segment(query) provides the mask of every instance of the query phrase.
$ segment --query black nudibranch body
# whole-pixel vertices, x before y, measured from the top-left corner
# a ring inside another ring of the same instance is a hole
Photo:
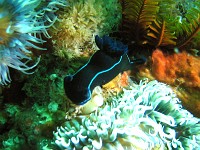
[[[96,35],[95,40],[96,44],[100,50],[99,50],[93,54],[87,63],[78,70],[75,74],[66,76],[64,79],[64,84],[65,92],[69,99],[74,103],[79,105],[83,105],[91,99],[92,90],[97,86],[99,86],[103,85],[107,83],[116,77],[119,73],[129,69],[138,64],[144,63],[146,61],[143,59],[137,59],[132,61],[134,62],[131,62],[127,54],[128,50],[128,47],[120,42],[114,40],[107,36],[103,36],[103,39]]]

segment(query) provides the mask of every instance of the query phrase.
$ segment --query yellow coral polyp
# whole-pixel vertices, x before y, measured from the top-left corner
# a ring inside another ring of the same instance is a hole
[[[57,30],[51,30],[52,39],[53,41],[54,51],[56,55],[62,58],[73,59],[73,58],[82,56],[84,53],[88,53],[88,51],[95,50],[97,49],[95,43],[94,45],[94,40],[93,35],[102,35],[111,33],[115,29],[116,29],[120,21],[121,17],[120,11],[121,7],[118,0],[111,0],[107,2],[100,0],[77,0],[75,1],[69,1],[69,6],[65,7],[64,10],[58,13],[60,21],[56,26]]]

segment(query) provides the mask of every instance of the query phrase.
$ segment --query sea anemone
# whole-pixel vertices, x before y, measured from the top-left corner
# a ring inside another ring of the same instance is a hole
[[[128,89],[124,89],[121,95],[109,98],[104,105],[94,112],[89,115],[78,116],[64,123],[61,127],[57,128],[57,132],[54,132],[55,142],[61,149],[139,149],[150,149],[155,148],[164,149],[165,146],[169,149],[186,149],[184,148],[193,149],[198,149],[200,142],[200,124],[198,123],[200,120],[194,117],[186,110],[182,108],[179,100],[173,92],[170,87],[155,80],[150,82],[144,81],[139,82],[141,84],[132,84]]]
[[[59,8],[63,8],[67,6],[67,1],[65,0],[50,0],[46,1],[41,1],[37,8],[36,7],[37,15],[38,16],[36,16],[38,20],[42,23],[43,21],[43,25],[47,27],[45,28],[51,27],[56,21],[60,21],[59,20],[57,16],[56,11],[60,10],[59,9]],[[41,31],[45,36],[49,38],[52,37],[47,33],[49,32],[45,32],[48,30],[44,30],[42,31]]]
[[[46,42],[40,38],[42,33],[46,36],[48,36],[47,32],[47,28],[53,24],[56,20],[55,15],[53,17],[52,13],[55,12],[56,5],[61,5],[62,2],[50,1],[47,6],[41,6],[41,0],[26,0],[22,1],[12,0],[7,1],[5,0],[0,0],[0,25],[1,23],[0,30],[0,84],[5,85],[11,81],[9,71],[9,67],[16,69],[24,73],[29,74],[28,70],[32,69],[39,63],[39,58],[35,64],[30,66],[26,64],[32,59],[30,48],[38,49],[41,50],[45,50],[36,45]]]

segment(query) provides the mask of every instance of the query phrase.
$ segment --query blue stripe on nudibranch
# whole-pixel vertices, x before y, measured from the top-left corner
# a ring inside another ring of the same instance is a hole
[[[74,75],[66,76],[64,80],[64,84],[65,92],[69,99],[74,103],[79,105],[83,105],[91,99],[91,95],[92,91],[96,86],[105,84],[110,81],[118,75],[119,73],[124,71],[130,69],[132,65],[135,65],[135,63],[130,61],[130,60],[127,54],[127,46],[124,45],[120,42],[115,41],[110,38],[111,37],[105,36],[102,39],[97,36],[96,35],[95,40],[97,45],[100,49],[100,50],[94,53],[87,63],[78,70]],[[141,59],[137,59],[136,64],[145,62]],[[117,50],[115,56],[115,49]]]
[[[122,58],[122,56],[121,56],[119,61],[109,68],[105,70],[103,70],[97,73],[91,80],[89,84],[87,90],[88,88],[89,95],[89,99],[87,99],[80,103],[80,104],[84,104],[88,101],[90,100],[91,96],[91,92],[90,88],[91,90],[91,85],[93,82],[97,77],[98,76],[101,74],[106,73],[104,72],[109,72],[111,70],[121,62]]]

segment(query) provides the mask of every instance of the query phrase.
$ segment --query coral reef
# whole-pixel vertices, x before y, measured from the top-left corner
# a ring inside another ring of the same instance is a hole
[[[48,38],[47,28],[51,26],[56,20],[56,16],[51,15],[55,12],[56,5],[65,5],[58,1],[52,0],[48,4],[48,6],[42,5],[40,0],[32,0],[20,1],[12,0],[8,1],[2,0],[0,2],[0,25],[1,23],[0,32],[0,84],[5,85],[11,81],[8,67],[16,69],[24,73],[28,74],[32,73],[28,71],[34,68],[38,63],[39,59],[32,65],[28,62],[34,58],[30,49],[32,48],[41,50],[45,49],[40,47],[37,45],[46,42],[40,38],[42,33]]]
[[[34,74],[30,75],[23,87],[22,90],[25,91],[26,95],[28,99],[28,103],[37,103],[48,106],[49,102],[55,102],[59,104],[59,106],[62,106],[62,109],[66,107],[66,102],[65,102],[67,99],[64,92],[63,81],[66,71],[63,69],[66,67],[65,62],[64,62],[60,59],[52,55],[45,55],[41,60],[40,64],[36,70]],[[34,88],[34,93],[33,91]]]
[[[157,0],[120,0],[122,7],[122,12],[123,14],[121,27],[119,32],[132,50],[133,54],[135,50],[139,55],[144,54],[150,57],[149,61],[145,67],[140,68],[140,76],[147,77],[150,79],[156,79],[174,86],[174,90],[185,104],[190,100],[195,103],[188,109],[194,111],[193,107],[197,108],[196,104],[199,108],[198,96],[199,90],[199,83],[200,79],[199,74],[199,57],[200,49],[199,45],[200,37],[200,4],[198,0],[179,0],[175,1],[169,0],[165,0],[161,1]],[[199,110],[195,110],[193,113],[199,116]],[[165,54],[156,50],[161,49]],[[193,94],[186,95],[191,92]]]
[[[26,94],[22,97],[18,96],[20,95],[14,94],[21,99],[17,99],[16,97],[9,96],[13,94],[8,93],[2,101],[0,105],[1,110],[0,113],[0,139],[2,139],[2,143],[0,143],[0,149],[35,149],[42,150],[46,145],[50,145],[53,136],[52,132],[62,121],[65,117],[66,108],[68,108],[68,102],[66,97],[64,93],[63,84],[63,79],[66,72],[63,68],[67,67],[63,61],[61,64],[61,60],[57,60],[56,56],[48,55],[44,55],[41,59],[40,63],[35,71],[35,73],[30,75],[25,78],[25,82],[21,90]],[[18,90],[14,89],[15,93]],[[11,85],[15,84],[13,81]],[[52,68],[52,63],[54,64]],[[64,70],[63,72],[60,70]]]
[[[97,34],[101,36],[107,34],[114,31],[117,27],[121,18],[121,7],[117,0],[112,0],[108,1],[104,0],[73,0],[69,1],[69,6],[65,7],[64,11],[60,11],[58,13],[60,21],[57,25],[55,30],[52,29],[51,33],[53,40],[53,45],[55,50],[55,54],[62,58],[69,59],[82,55],[86,55],[86,52],[90,52],[96,48],[94,44],[94,39],[93,35],[97,35]]]
[[[124,89],[121,95],[109,98],[107,101],[101,108],[89,115],[84,115],[78,116],[66,122],[54,132],[55,142],[61,149],[148,149],[157,148],[162,149],[166,148],[171,149],[198,149],[200,142],[200,126],[199,122],[200,120],[194,117],[186,110],[182,108],[179,100],[170,88],[165,84],[154,81],[149,82],[145,81],[141,81],[140,84],[132,84],[128,89]]]
[[[200,110],[198,85],[199,79],[197,72],[199,68],[199,43],[200,39],[199,28],[199,5],[198,0],[181,0],[175,1],[167,0],[118,0],[24,0],[0,0],[0,118],[0,149],[9,150],[21,150],[34,149],[41,150],[76,149],[200,149],[200,120],[196,118],[183,108],[179,100],[168,86],[157,81],[142,81],[138,84],[131,81],[127,72],[120,74],[110,82],[100,87],[94,88],[91,101],[78,108],[71,103],[64,93],[63,80],[66,75],[72,74],[88,61],[89,56],[97,50],[93,40],[95,35],[110,35],[128,43],[129,50],[133,50],[137,53],[141,50],[148,51],[160,47],[164,50],[177,48],[181,51],[186,49],[195,55],[194,57],[184,52],[170,55],[156,51],[152,54],[160,57],[165,64],[172,63],[185,69],[185,71],[179,69],[174,72],[161,68],[158,72],[164,70],[171,77],[175,76],[179,79],[174,81],[176,94],[182,99],[184,99],[183,103],[195,110]],[[144,74],[148,74],[150,79],[156,79],[150,74],[152,70],[148,68]],[[122,18],[123,16],[120,32],[117,28]],[[184,57],[183,61],[176,63],[170,59],[180,60]],[[163,65],[154,66],[154,72]],[[160,62],[160,58],[154,58],[153,62]],[[21,73],[22,72],[29,74],[34,71],[35,73],[28,76]],[[167,79],[172,82],[165,74],[159,74]],[[191,96],[197,103],[191,104]],[[4,86],[11,82],[12,77],[12,83],[8,86]],[[98,45],[102,45],[102,41],[100,40]],[[119,46],[113,43],[113,47]],[[113,54],[113,50],[108,53]],[[49,51],[40,51],[45,49]],[[153,67],[148,63],[149,67]]]
[[[17,105],[13,105],[6,106],[5,111],[1,111],[0,114],[4,114],[7,120],[4,126],[4,128],[1,128],[1,135],[0,137],[2,141],[0,144],[1,149],[9,150],[14,149],[12,150],[25,149],[30,149],[28,148],[41,150],[45,145],[50,143],[51,141],[52,136],[52,132],[58,124],[64,117],[65,113],[64,112],[57,109],[57,104],[52,102],[50,102],[48,106],[49,107],[46,107],[42,106],[37,103],[34,104],[32,108],[27,107],[29,108],[26,109]],[[16,111],[16,106],[18,106],[18,110]],[[13,112],[12,117],[10,113],[10,112]],[[6,133],[5,130],[9,130]],[[0,119],[2,119],[1,116]],[[7,127],[5,127],[6,124]]]

